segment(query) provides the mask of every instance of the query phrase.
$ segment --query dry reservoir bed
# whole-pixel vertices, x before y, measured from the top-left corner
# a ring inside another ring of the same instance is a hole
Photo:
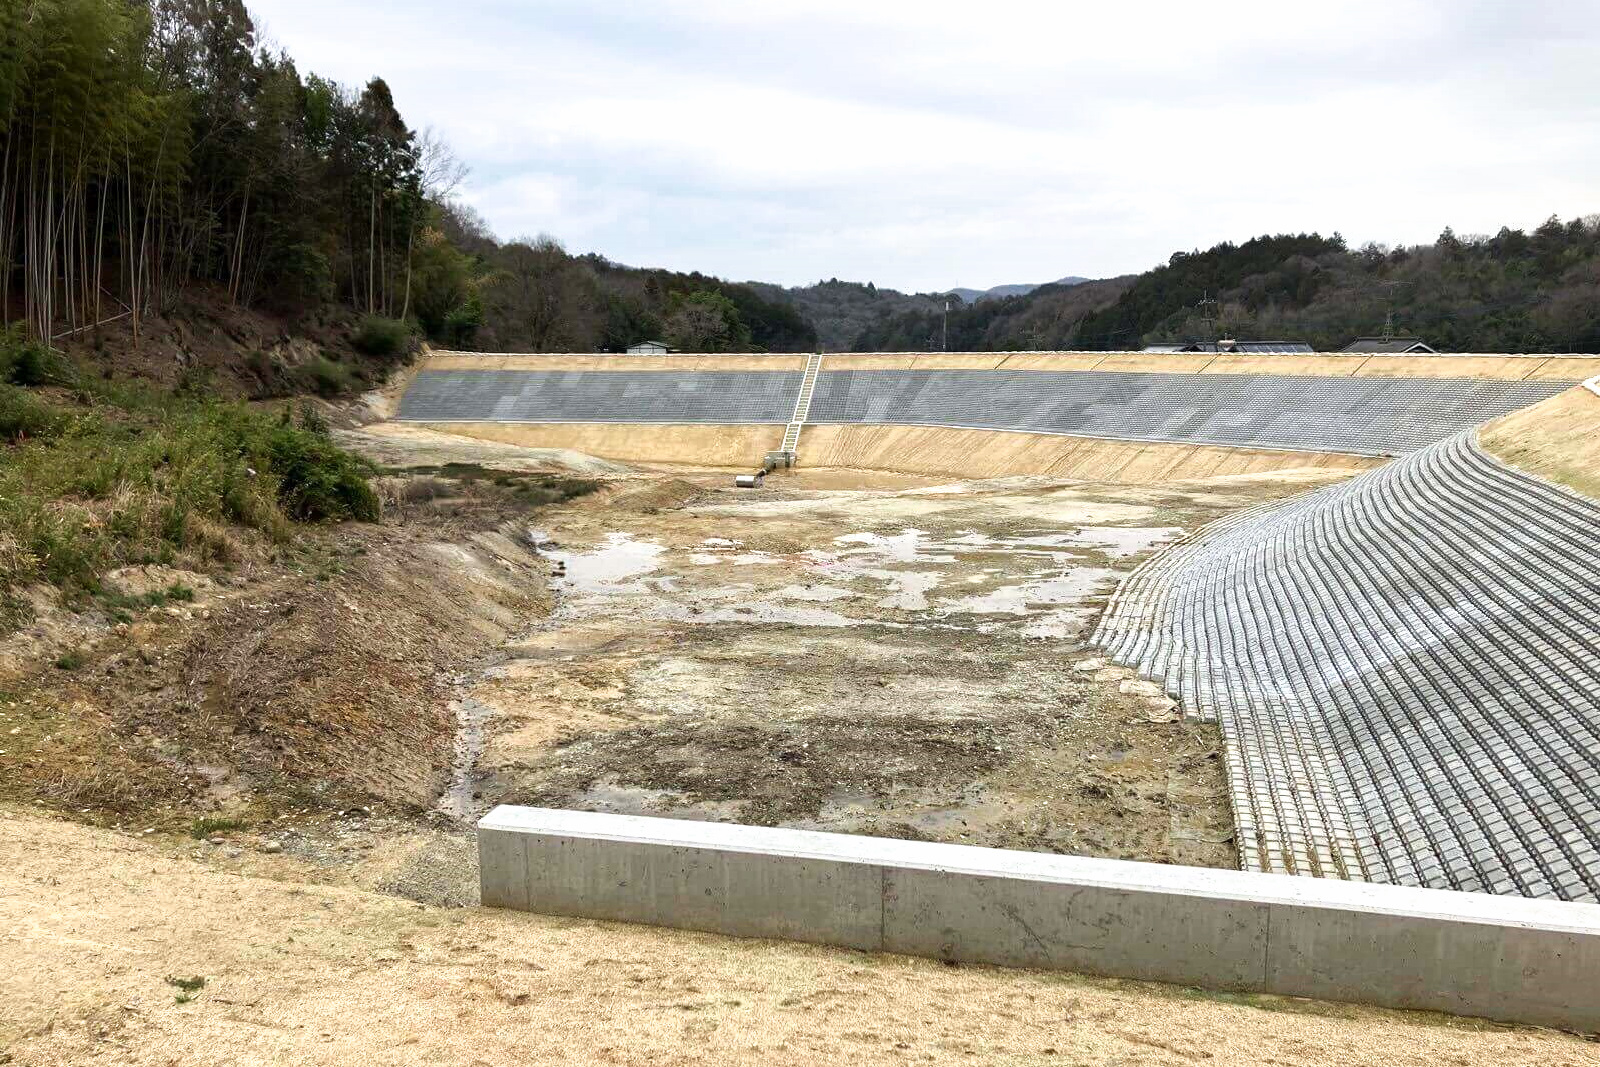
[[[507,646],[507,656],[472,685],[462,713],[474,725],[474,772],[453,803],[464,817],[500,802],[731,821],[1218,867],[1237,864],[1216,727],[1185,722],[1151,686],[1082,653],[1082,643],[1117,580],[1156,548],[1234,509],[1311,488],[1348,472],[1320,470],[1222,478],[1159,488],[1015,480],[938,485],[834,471],[801,471],[753,493],[724,489],[726,475],[669,479],[561,511],[540,531],[561,599],[554,615]]]

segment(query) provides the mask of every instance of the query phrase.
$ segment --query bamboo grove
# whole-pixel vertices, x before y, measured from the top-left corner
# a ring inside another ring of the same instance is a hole
[[[250,16],[239,0],[0,0],[0,272],[4,321],[44,340],[55,339],[115,318],[141,319],[171,308],[190,284],[215,285],[237,304],[276,303],[288,306],[340,298],[369,313],[405,318],[409,311],[412,252],[425,237],[430,147],[406,127],[381,79],[355,93],[314,75],[302,78],[289,57],[258,46]]]

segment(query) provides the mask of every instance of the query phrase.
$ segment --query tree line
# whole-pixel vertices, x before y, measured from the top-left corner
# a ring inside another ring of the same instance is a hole
[[[338,299],[368,313],[404,318],[413,313],[415,248],[428,237],[431,205],[459,172],[441,144],[408,128],[381,78],[355,91],[315,75],[302,76],[289,56],[259,46],[250,15],[239,0],[15,0],[0,7],[0,263],[6,323],[22,323],[36,337],[53,339],[113,318],[140,319],[172,309],[190,283],[216,285],[235,303],[293,306]]]
[[[472,209],[454,202],[441,208],[440,244],[429,250],[430,262],[451,259],[452,285],[471,295],[479,314],[464,329],[436,328],[431,309],[422,310],[422,324],[429,334],[460,347],[507,351],[620,351],[639,341],[658,340],[685,351],[812,351],[819,343],[816,328],[798,309],[755,286],[727,281],[703,274],[628,267],[593,253],[574,255],[548,234],[501,242]]]
[[[109,321],[131,319],[135,340],[143,319],[175,310],[195,284],[212,287],[234,304],[295,313],[334,300],[368,315],[406,321],[441,344],[534,350],[617,350],[655,338],[689,350],[808,350],[816,346],[816,330],[793,308],[742,286],[701,275],[627,268],[597,256],[573,256],[548,236],[499,243],[479,218],[450,197],[465,172],[439,139],[409,128],[381,77],[355,90],[298,70],[290,55],[262,46],[243,0],[10,0],[0,11],[0,310],[36,338],[54,341]]]
[[[1521,352],[1600,352],[1600,215],[1564,221],[1553,216],[1531,232],[1506,227],[1493,235],[1462,237],[1447,228],[1433,244],[1389,248],[1371,243],[1352,250],[1340,235],[1271,235],[1173,255],[1166,263],[1138,276],[1067,286],[1046,286],[1022,296],[958,307],[949,314],[950,347],[980,350],[1133,349],[1162,341],[1257,340],[1305,341],[1318,350],[1337,350],[1362,335],[1417,335],[1440,351]],[[858,351],[923,349],[938,343],[942,322],[937,312],[921,311],[888,316],[860,331],[851,347]]]

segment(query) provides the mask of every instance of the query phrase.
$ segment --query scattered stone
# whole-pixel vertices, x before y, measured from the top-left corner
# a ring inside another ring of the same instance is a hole
[[[1079,672],[1086,673],[1099,671],[1105,667],[1106,663],[1104,659],[1096,657],[1082,660],[1074,664],[1073,670]]]
[[[1154,682],[1138,679],[1126,679],[1119,685],[1119,692],[1125,694],[1146,697],[1164,697],[1164,690],[1160,685]]]
[[[267,841],[262,847],[262,851],[269,854],[274,854],[281,853],[283,849],[282,843],[276,841]]]

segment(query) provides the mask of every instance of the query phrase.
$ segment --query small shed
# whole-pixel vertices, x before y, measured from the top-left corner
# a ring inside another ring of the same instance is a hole
[[[1437,351],[1417,337],[1358,337],[1341,351],[1348,352],[1391,354],[1420,353],[1432,354]]]
[[[635,343],[627,347],[626,354],[635,355],[664,355],[679,351],[662,342],[654,340],[648,340]]]

